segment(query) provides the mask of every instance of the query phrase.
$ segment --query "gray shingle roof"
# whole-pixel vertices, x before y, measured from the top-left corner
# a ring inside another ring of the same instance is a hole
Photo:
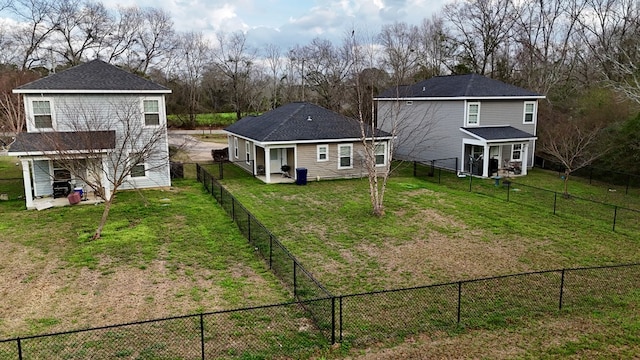
[[[477,74],[466,74],[462,75],[436,76],[412,85],[395,87],[383,91],[377,98],[440,98],[457,98],[461,97],[466,98],[501,97],[542,97],[542,95],[536,93],[528,90]]]
[[[225,128],[228,132],[260,142],[319,140],[332,140],[361,137],[360,122],[324,108],[307,102],[292,102],[258,116],[248,116]],[[391,135],[378,129],[375,136],[384,137]]]
[[[527,132],[520,130],[510,126],[492,126],[490,127],[468,127],[462,128],[465,130],[487,141],[505,140],[514,139],[529,139],[536,138],[536,136]]]
[[[53,91],[57,90],[70,91],[76,90],[81,91],[140,91],[163,92],[171,92],[165,87],[116,67],[101,60],[94,60],[28,83],[17,88],[17,92],[23,92],[31,90],[38,90]]]
[[[55,132],[19,133],[16,137],[15,142],[9,147],[9,154],[15,153],[36,152],[60,152],[77,150],[78,151],[87,151],[96,152],[100,150],[115,149],[115,131],[110,130],[108,131],[89,131],[67,132]]]

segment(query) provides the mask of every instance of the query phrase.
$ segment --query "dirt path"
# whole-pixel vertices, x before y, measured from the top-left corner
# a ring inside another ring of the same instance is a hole
[[[188,155],[191,161],[195,162],[212,161],[211,149],[221,149],[227,147],[227,145],[218,143],[201,141],[188,133],[172,131],[169,131],[169,135],[168,139],[170,145],[178,147],[184,150]]]

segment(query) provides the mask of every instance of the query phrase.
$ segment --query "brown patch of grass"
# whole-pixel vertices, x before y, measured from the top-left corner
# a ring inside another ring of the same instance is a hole
[[[104,272],[82,268],[66,267],[65,263],[33,248],[9,242],[0,242],[0,253],[5,254],[0,260],[0,269],[15,269],[0,272],[3,276],[0,286],[0,338],[37,333],[63,331],[72,329],[93,327],[202,312],[208,312],[242,306],[252,306],[281,301],[282,297],[265,279],[247,266],[238,263],[232,270],[232,277],[242,278],[244,294],[240,304],[228,302],[239,299],[226,299],[222,288],[218,282],[222,276],[211,270],[191,267],[188,272],[183,269],[171,269],[164,260],[154,260],[144,269],[127,266],[116,266],[107,258],[102,258],[97,269],[109,269]],[[33,326],[40,319],[54,319],[53,324],[45,327]],[[250,296],[254,289],[261,289],[259,299]]]

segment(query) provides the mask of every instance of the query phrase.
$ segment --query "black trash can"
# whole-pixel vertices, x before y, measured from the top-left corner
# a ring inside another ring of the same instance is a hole
[[[305,168],[296,168],[296,184],[299,185],[306,185],[307,183],[307,169]]]

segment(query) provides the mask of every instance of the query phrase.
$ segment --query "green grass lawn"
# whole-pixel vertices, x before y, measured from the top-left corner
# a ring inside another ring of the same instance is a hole
[[[235,113],[204,113],[202,114],[197,114],[196,119],[197,127],[203,127],[222,128],[227,126],[237,121]],[[178,127],[182,126],[188,122],[188,114],[182,114],[178,115],[176,114],[172,114],[167,116],[169,126],[173,126]]]
[[[370,215],[367,179],[309,182],[307,186],[287,185],[265,185],[254,179],[225,177],[224,183],[236,197],[258,217],[330,291],[339,294],[422,285],[522,272],[571,267],[637,262],[640,231],[633,227],[624,231],[611,231],[611,219],[590,219],[574,214],[565,207],[563,213],[553,214],[553,209],[516,201],[506,202],[506,189],[493,187],[493,180],[475,180],[474,189],[479,186],[503,193],[480,194],[468,191],[468,179],[446,185],[440,185],[411,176],[411,169],[403,169],[388,184],[386,199],[386,216],[379,218]],[[555,181],[552,176],[545,178],[545,172],[534,172],[531,178],[547,184]],[[587,184],[575,182],[571,191],[582,192],[592,191]]]
[[[172,190],[119,191],[101,240],[90,240],[102,213],[103,205],[85,205],[26,212],[23,200],[0,202],[1,221],[0,262],[0,297],[0,338],[97,326],[186,314],[284,302],[292,298],[289,291],[282,287],[227,216],[203,190],[201,185],[192,180],[176,181]]]

